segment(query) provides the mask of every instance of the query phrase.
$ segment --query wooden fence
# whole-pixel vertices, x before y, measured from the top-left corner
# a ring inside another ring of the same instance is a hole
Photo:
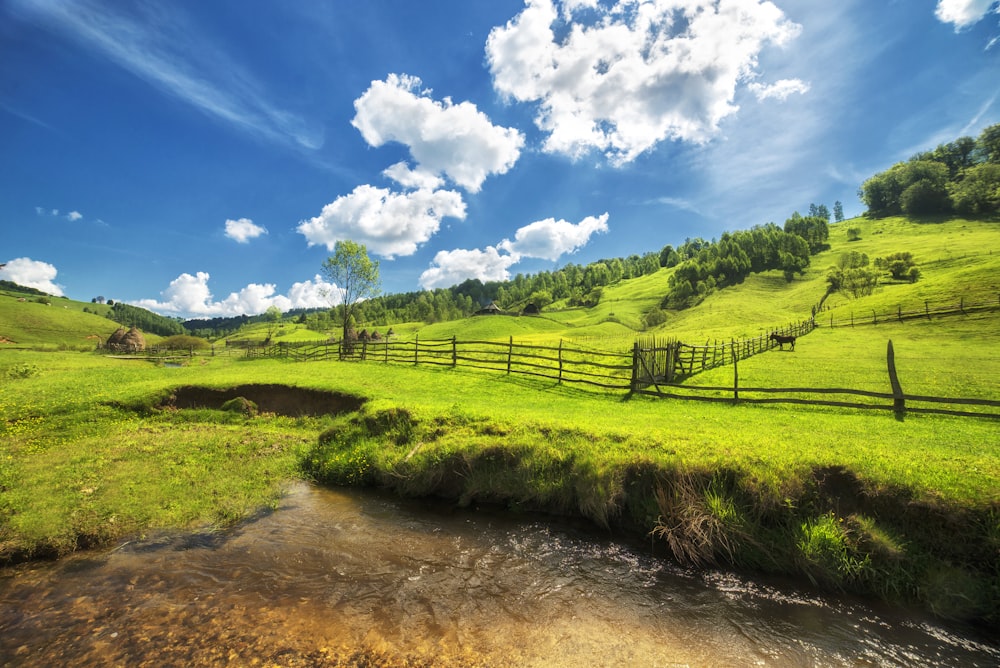
[[[931,320],[938,317],[953,316],[1000,309],[1000,295],[992,295],[982,293],[965,297],[959,297],[957,302],[935,303],[925,300],[922,304],[916,303],[908,304],[904,310],[903,304],[898,304],[895,309],[876,310],[852,312],[847,316],[836,318],[832,312],[828,319],[821,313],[815,316],[817,323],[824,326],[835,327],[874,325],[881,323],[921,319]]]
[[[686,344],[673,339],[660,340],[653,338],[640,339],[633,347],[634,369],[632,390],[659,383],[671,383],[704,371],[727,365],[780,346],[769,337],[773,334],[798,337],[810,333],[815,327],[815,321],[811,319],[773,330],[753,338],[710,343],[700,346]]]
[[[560,341],[558,345],[534,345],[515,342],[511,336],[507,342],[487,341],[461,341],[457,339],[400,341],[390,340],[314,343],[283,343],[245,348],[247,357],[278,357],[301,361],[332,360],[449,367],[460,366],[499,373],[527,375],[554,381],[671,399],[710,402],[767,404],[780,403],[894,411],[900,419],[907,413],[932,413],[1000,419],[1000,412],[986,412],[969,408],[1000,408],[1000,400],[936,397],[905,393],[897,376],[891,340],[887,352],[888,393],[846,388],[783,388],[741,387],[739,383],[739,362],[779,345],[768,336],[762,336],[703,346],[693,346],[674,340],[638,340],[628,352],[602,351]],[[733,369],[733,384],[729,386],[695,386],[679,384],[681,380],[702,371],[730,364]],[[773,331],[783,335],[802,336],[816,327],[815,321],[809,320]],[[851,397],[863,397],[866,402]]]
[[[532,376],[553,380],[559,383],[578,383],[611,390],[629,390],[634,366],[631,353],[594,350],[568,344],[562,341],[557,345],[534,345],[515,342],[511,336],[507,342],[470,340],[461,341],[453,339],[400,341],[387,340],[359,341],[349,344],[338,342],[319,344],[293,344],[281,343],[266,347],[247,348],[247,357],[282,357],[295,360],[348,360],[418,365],[461,367]]]
[[[907,412],[928,413],[1000,419],[1000,412],[985,412],[954,408],[958,406],[973,406],[1000,409],[1000,400],[968,398],[948,398],[904,393],[896,371],[893,345],[890,339],[887,346],[887,373],[890,392],[877,392],[844,388],[807,388],[797,387],[779,388],[741,387],[739,383],[739,357],[734,357],[732,386],[701,386],[656,384],[653,389],[646,387],[635,389],[637,393],[671,399],[680,399],[710,402],[768,404],[778,403],[826,406],[893,411],[900,420]],[[882,402],[867,402],[814,398],[820,396],[825,397],[831,395],[852,396],[878,400]],[[773,395],[760,397],[747,395]]]

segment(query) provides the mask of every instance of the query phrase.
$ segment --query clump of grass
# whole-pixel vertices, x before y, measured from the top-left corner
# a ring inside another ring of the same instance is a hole
[[[806,519],[799,525],[799,535],[796,544],[802,570],[813,582],[840,587],[863,579],[864,572],[872,567],[869,555],[858,552],[855,536],[843,518],[838,518],[834,513],[827,513],[818,517]]]
[[[223,403],[220,407],[222,411],[239,414],[249,418],[256,417],[259,413],[259,409],[256,403],[242,396],[238,396]]]
[[[13,380],[29,378],[39,375],[42,371],[38,365],[29,363],[19,363],[8,367],[5,373],[7,378]]]

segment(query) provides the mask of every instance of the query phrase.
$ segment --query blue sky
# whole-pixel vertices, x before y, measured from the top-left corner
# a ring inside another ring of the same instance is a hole
[[[468,278],[487,280],[658,250],[667,244],[785,219],[794,211],[840,200],[848,217],[863,212],[856,193],[862,180],[917,152],[1000,123],[1000,12],[991,0],[772,0],[468,0],[328,2],[0,0],[0,264],[0,277],[86,302],[97,295],[142,305],[170,316],[201,317],[327,305],[336,292],[319,274],[337,239],[358,240],[381,262],[383,289],[395,293],[452,285]]]

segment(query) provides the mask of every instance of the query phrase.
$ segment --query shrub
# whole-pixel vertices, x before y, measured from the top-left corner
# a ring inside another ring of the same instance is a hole
[[[256,403],[242,396],[238,396],[223,403],[220,409],[227,412],[239,413],[247,417],[254,417],[259,414],[259,409]]]
[[[25,363],[13,365],[6,370],[7,377],[11,379],[22,379],[32,377],[37,375],[41,372],[37,365]]]

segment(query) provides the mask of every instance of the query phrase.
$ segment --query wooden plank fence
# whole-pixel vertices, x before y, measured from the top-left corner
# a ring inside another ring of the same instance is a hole
[[[694,386],[674,384],[655,385],[655,389],[639,388],[636,393],[662,398],[724,403],[768,404],[779,403],[805,405],[826,406],[893,411],[899,420],[909,413],[927,413],[1000,419],[1000,412],[973,411],[954,407],[964,406],[1000,409],[1000,401],[996,400],[972,398],[939,397],[905,393],[896,371],[893,345],[890,339],[887,346],[887,373],[890,392],[878,392],[845,388],[817,388],[787,387],[783,388],[743,387],[739,385],[738,361],[733,364],[734,373],[732,386]],[[816,398],[817,396],[841,395],[881,400],[885,403]],[[781,396],[750,396],[746,395],[785,395]]]
[[[923,319],[932,320],[939,317],[953,316],[1000,309],[1000,294],[994,296],[982,294],[959,297],[957,302],[933,303],[926,299],[922,304],[909,304],[904,308],[903,304],[899,304],[893,309],[850,312],[848,316],[835,317],[831,311],[828,319],[820,313],[815,318],[819,325],[834,327],[873,325],[889,322],[900,322],[908,320]]]
[[[670,399],[728,403],[809,405],[893,411],[900,420],[908,413],[930,413],[1000,419],[1000,412],[988,412],[969,408],[1000,409],[1000,400],[936,397],[905,393],[895,370],[894,354],[890,340],[887,353],[888,392],[877,392],[847,388],[789,388],[740,387],[739,382],[739,362],[779,345],[769,335],[702,346],[693,346],[671,339],[637,341],[629,352],[600,351],[561,341],[557,346],[516,343],[511,336],[506,342],[452,339],[399,341],[393,340],[311,343],[283,343],[245,348],[247,357],[279,357],[300,361],[333,360],[467,368],[500,373],[525,375],[554,381]],[[733,365],[733,386],[684,386],[681,381],[699,372],[725,365]],[[813,319],[772,331],[780,335],[803,336],[817,326]],[[850,397],[862,397],[871,401],[864,402]]]

